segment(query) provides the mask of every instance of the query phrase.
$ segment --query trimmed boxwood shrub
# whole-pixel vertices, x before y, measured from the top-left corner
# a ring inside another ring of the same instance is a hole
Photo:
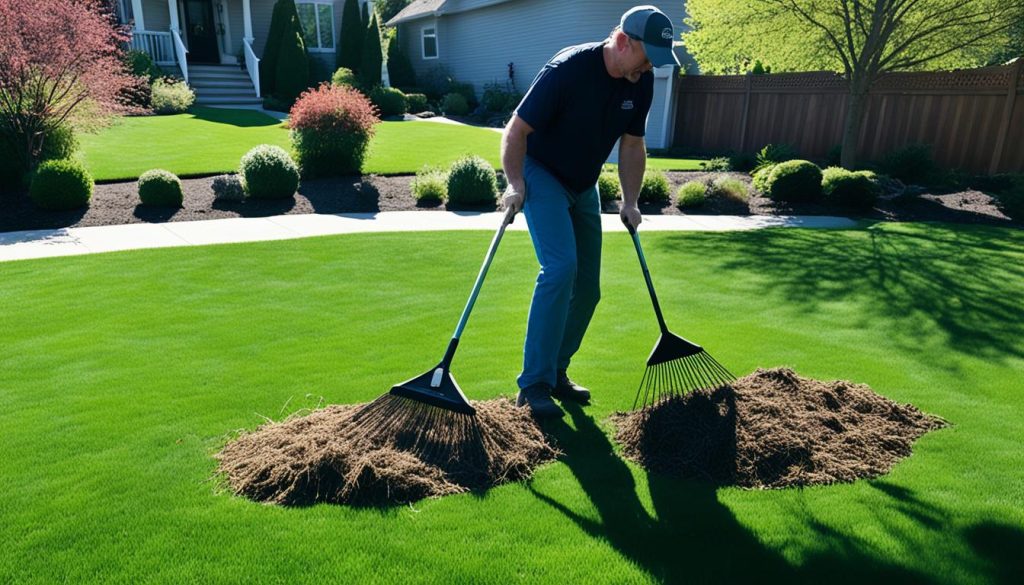
[[[408,111],[415,114],[429,110],[429,104],[427,96],[421,93],[408,93],[406,97],[408,105]]]
[[[156,114],[176,114],[185,112],[194,103],[195,93],[186,83],[170,78],[161,78],[153,82],[151,88],[151,106]]]
[[[706,201],[706,193],[707,189],[704,183],[697,181],[689,181],[681,186],[678,191],[676,204],[679,209],[693,208],[702,206]]]
[[[599,176],[597,185],[601,202],[612,201],[618,199],[621,193],[619,180],[615,173],[611,172],[602,172]]]
[[[767,165],[753,172],[752,183],[755,189],[766,195],[769,193],[771,185],[770,180],[771,174],[775,167],[775,165]]]
[[[215,196],[215,201],[228,202],[239,202],[245,200],[245,192],[237,175],[222,175],[214,178],[211,186]]]
[[[28,186],[31,180],[30,169],[25,167],[23,151],[24,138],[20,135],[10,140],[5,136],[0,136],[0,189],[6,187],[23,188]],[[38,162],[50,160],[59,160],[71,158],[78,147],[78,141],[71,127],[65,124],[61,124],[49,131],[44,139],[41,152],[38,158]],[[20,148],[16,149],[15,144]]]
[[[52,160],[41,163],[33,175],[29,193],[31,199],[35,205],[43,209],[56,211],[77,209],[88,205],[92,195],[94,184],[92,177],[81,163],[75,160]]]
[[[289,123],[291,139],[303,174],[307,176],[360,175],[369,143],[374,133],[374,127],[379,121],[373,106],[365,96],[356,90],[348,87],[325,84],[303,93],[291,110]]]
[[[469,113],[469,104],[465,97],[459,93],[448,93],[443,98],[441,106],[442,111],[447,115],[465,115]]]
[[[352,70],[344,67],[341,67],[336,70],[331,79],[331,84],[337,86],[341,86],[353,88],[357,88],[357,80],[355,75]]]
[[[873,173],[867,171],[855,172],[839,167],[828,167],[822,173],[822,194],[825,201],[845,206],[861,208],[870,208],[878,197],[879,188],[872,178]]]
[[[272,199],[293,197],[299,182],[299,168],[286,151],[278,146],[263,144],[255,147],[245,154],[241,160],[239,172],[243,188],[250,197],[261,199]]]
[[[181,207],[183,202],[183,193],[181,181],[176,175],[168,171],[160,169],[153,169],[142,174],[138,181],[138,191],[141,202],[145,205]]]
[[[378,109],[380,116],[400,116],[404,114],[408,111],[408,102],[405,95],[402,91],[395,88],[390,88],[377,86],[370,92],[369,99]]]
[[[422,168],[411,183],[410,188],[413,195],[417,200],[423,202],[438,203],[447,199],[447,177],[445,173],[442,169],[428,165]]]
[[[667,178],[664,172],[659,170],[647,170],[643,178],[639,196],[639,201],[645,203],[660,203],[669,201],[670,197],[670,186]]]
[[[796,159],[780,163],[774,167],[769,178],[769,197],[773,200],[779,201],[798,202],[814,201],[820,199],[822,176],[821,170],[815,164],[805,160]]]
[[[495,170],[488,162],[479,156],[471,155],[462,158],[453,163],[448,174],[447,185],[448,199],[449,203],[472,205],[490,203],[494,203],[497,193],[497,179]]]

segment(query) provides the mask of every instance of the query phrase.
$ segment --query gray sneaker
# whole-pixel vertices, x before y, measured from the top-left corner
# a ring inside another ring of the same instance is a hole
[[[551,396],[562,401],[571,401],[585,405],[590,403],[591,394],[588,389],[577,384],[568,377],[565,370],[558,370],[556,385],[552,391]]]
[[[551,399],[551,387],[543,383],[536,383],[520,390],[517,396],[516,403],[517,407],[529,406],[534,416],[539,419],[560,418],[564,416],[564,411]]]

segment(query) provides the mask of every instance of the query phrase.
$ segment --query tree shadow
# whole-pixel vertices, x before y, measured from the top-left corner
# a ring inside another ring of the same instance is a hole
[[[215,108],[198,106],[189,109],[189,113],[195,118],[204,121],[240,127],[263,127],[280,125],[281,121],[269,116],[261,111],[251,110]]]
[[[624,461],[616,455],[608,437],[578,405],[565,404],[576,430],[561,420],[547,423],[544,430],[556,440],[564,454],[563,459],[596,510],[598,516],[595,520],[529,485],[534,495],[569,518],[593,538],[606,541],[626,558],[639,566],[655,580],[668,583],[823,582],[881,582],[904,583],[927,582],[925,577],[861,552],[857,547],[843,545],[848,539],[843,534],[831,533],[828,552],[818,555],[799,567],[790,565],[784,558],[761,543],[754,534],[740,523],[730,509],[719,502],[716,487],[710,483],[676,479],[649,473],[647,477],[653,509],[651,514],[639,499],[632,473]]]
[[[1021,318],[1020,299],[1024,294],[1024,265],[1012,258],[1024,247],[1024,232],[1009,230],[994,232],[989,227],[967,226],[877,224],[865,230],[837,232],[833,230],[760,230],[742,233],[708,234],[700,238],[676,234],[654,241],[650,248],[671,252],[668,263],[677,262],[678,270],[664,269],[667,281],[682,277],[682,257],[699,257],[706,263],[719,262],[717,270],[742,271],[765,276],[757,281],[757,295],[773,294],[808,313],[839,301],[860,300],[857,319],[866,324],[884,318],[900,325],[891,329],[893,341],[912,355],[922,352],[922,342],[939,332],[950,350],[973,356],[996,360],[1024,357],[1019,341],[1024,335],[1024,322]],[[724,244],[738,251],[725,257],[716,252]]]
[[[977,554],[989,561],[992,581],[1003,585],[1018,585],[1024,582],[1024,530],[1017,526],[993,522],[982,522],[967,528],[963,533],[966,540]]]

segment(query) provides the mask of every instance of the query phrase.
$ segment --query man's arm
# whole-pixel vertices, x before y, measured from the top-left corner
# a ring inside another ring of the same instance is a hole
[[[622,135],[619,146],[619,178],[623,193],[623,202],[620,214],[622,221],[636,228],[642,220],[637,204],[640,190],[646,166],[646,149],[644,137],[636,136],[627,133]]]
[[[534,131],[532,127],[517,115],[513,115],[504,131],[501,146],[501,157],[503,170],[508,184],[503,200],[506,208],[513,207],[517,212],[522,208],[526,194],[525,183],[523,175],[524,163],[527,147],[527,136]]]

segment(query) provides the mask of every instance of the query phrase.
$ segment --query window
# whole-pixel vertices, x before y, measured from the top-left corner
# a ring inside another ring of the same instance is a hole
[[[438,50],[436,28],[431,27],[422,29],[422,59],[434,59],[438,58]]]
[[[335,43],[334,36],[334,8],[333,3],[321,2],[297,2],[296,7],[302,29],[304,41],[308,50],[312,52],[329,52],[334,50]]]

